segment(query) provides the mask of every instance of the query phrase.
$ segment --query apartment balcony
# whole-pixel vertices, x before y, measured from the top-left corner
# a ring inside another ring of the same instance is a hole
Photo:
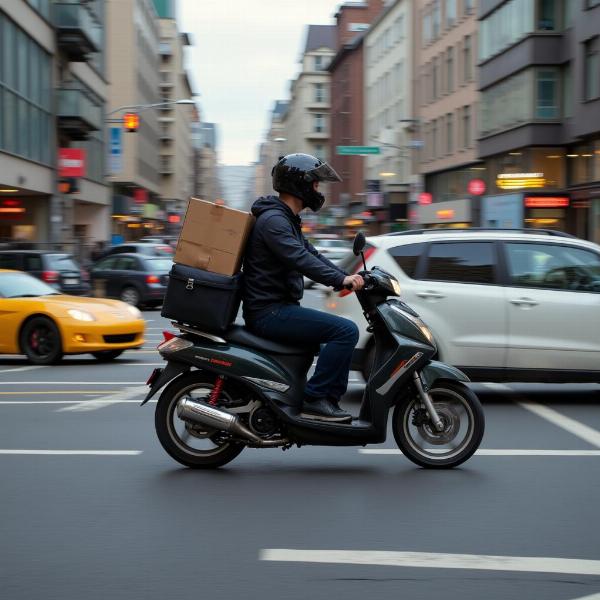
[[[71,62],[85,62],[89,54],[99,51],[102,45],[102,31],[85,5],[72,2],[54,2],[54,20],[57,33],[57,40],[59,48],[65,53]]]
[[[159,135],[159,139],[162,144],[166,145],[170,144],[174,141],[174,137],[173,134],[166,132],[161,132]]]
[[[315,110],[326,111],[330,109],[331,105],[329,100],[312,100],[307,102],[306,108],[310,110]]]
[[[172,156],[161,156],[159,166],[159,173],[164,176],[172,175],[174,173],[174,169],[172,160]]]
[[[102,126],[102,111],[100,106],[94,104],[90,99],[82,90],[76,89],[57,89],[57,117],[59,129],[72,140],[77,141],[86,140],[91,132],[100,130]]]
[[[173,74],[169,71],[160,71],[160,79],[159,86],[161,90],[173,88],[174,87]]]

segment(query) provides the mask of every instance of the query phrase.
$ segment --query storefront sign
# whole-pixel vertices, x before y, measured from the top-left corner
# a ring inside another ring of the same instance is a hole
[[[473,179],[469,181],[467,189],[469,194],[477,196],[480,196],[484,194],[486,190],[486,186],[485,182],[481,179]]]
[[[432,204],[432,194],[427,192],[423,192],[419,194],[418,201],[419,205],[423,206]]]
[[[444,209],[436,211],[436,215],[438,219],[442,219],[447,220],[452,219],[454,218],[456,213],[455,210],[451,209]]]
[[[545,187],[546,180],[543,173],[502,173],[497,176],[496,184],[498,188],[507,190],[541,188]]]
[[[569,197],[525,197],[525,208],[552,208],[569,207]]]
[[[85,177],[85,150],[77,148],[59,148],[58,166],[59,178],[78,178]]]
[[[433,203],[430,205],[418,205],[418,222],[425,225],[440,223],[470,223],[472,218],[471,207],[472,201],[469,199],[462,199],[458,200]]]
[[[134,191],[134,202],[137,204],[144,204],[148,202],[148,192],[146,189],[142,188],[136,188]]]

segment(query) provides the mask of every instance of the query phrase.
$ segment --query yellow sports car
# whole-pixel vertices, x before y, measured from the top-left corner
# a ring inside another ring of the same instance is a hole
[[[59,361],[64,354],[75,354],[90,353],[100,361],[113,360],[126,350],[143,346],[145,323],[139,309],[116,300],[89,298],[63,295],[47,284],[25,273],[0,269],[0,354],[25,354],[32,363],[42,365],[53,364]]]

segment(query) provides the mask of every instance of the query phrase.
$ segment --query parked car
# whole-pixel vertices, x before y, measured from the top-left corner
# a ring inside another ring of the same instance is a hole
[[[172,257],[174,253],[173,249],[170,245],[163,243],[133,242],[116,245],[110,248],[103,254],[102,258],[117,254],[140,254],[152,257]]]
[[[75,354],[90,353],[100,361],[113,360],[126,350],[141,347],[144,343],[145,322],[137,309],[118,301],[93,298],[84,298],[60,294],[56,289],[26,273],[1,269],[0,274],[0,354],[25,354],[32,363],[44,365],[57,363],[64,354]]]
[[[142,254],[119,254],[103,258],[92,266],[91,273],[92,283],[95,295],[119,299],[133,306],[154,306],[162,304],[168,282],[168,274],[173,263],[169,258],[146,256]]]
[[[174,248],[177,246],[178,240],[178,236],[148,236],[140,238],[139,242],[144,243],[150,243],[164,245],[168,245]]]
[[[376,265],[392,273],[401,284],[403,300],[416,310],[434,333],[441,360],[461,368],[474,380],[493,381],[566,382],[600,382],[600,246],[555,231],[527,230],[434,230],[412,231],[369,238],[365,253],[368,265]],[[345,290],[338,293],[327,291],[325,298],[326,309],[361,324],[361,309],[353,295]],[[368,376],[374,352],[371,334],[363,327],[352,366]],[[361,259],[352,255],[342,265],[349,273],[363,269]]]
[[[0,268],[24,271],[52,286],[56,290],[66,294],[75,295],[89,295],[91,290],[89,273],[79,265],[70,254],[53,251],[33,250],[1,250],[0,255]]]
[[[311,242],[315,248],[317,250],[324,256],[333,262],[337,262],[347,257],[351,252],[351,243],[334,235],[330,236],[325,235],[321,236],[317,234],[311,238]]]

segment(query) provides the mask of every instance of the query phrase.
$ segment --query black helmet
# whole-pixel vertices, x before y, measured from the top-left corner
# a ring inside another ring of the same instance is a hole
[[[272,170],[273,189],[280,193],[284,192],[301,199],[304,207],[308,207],[315,212],[319,211],[325,202],[325,197],[313,188],[313,181],[342,181],[341,177],[326,163],[311,155],[299,153],[282,156]]]

